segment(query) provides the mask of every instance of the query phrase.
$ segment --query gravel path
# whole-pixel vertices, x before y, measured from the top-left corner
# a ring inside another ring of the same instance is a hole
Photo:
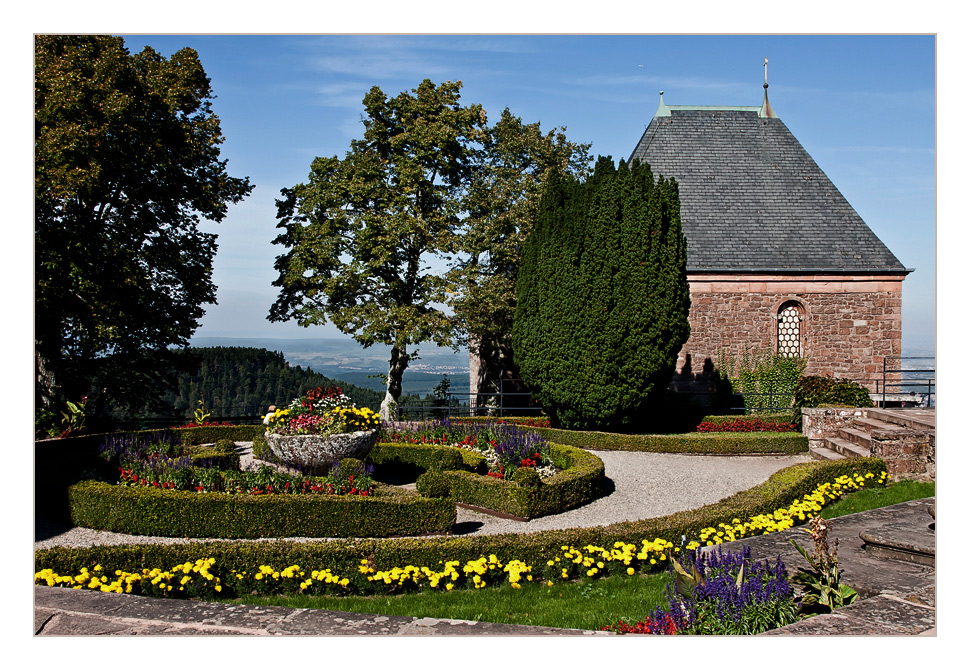
[[[615,488],[610,494],[578,509],[525,522],[510,520],[459,508],[454,535],[477,535],[513,532],[523,533],[562,528],[595,526],[621,521],[657,517],[706,505],[765,481],[775,472],[790,465],[811,460],[808,455],[782,456],[705,456],[608,451],[594,451],[604,462],[607,476]],[[191,543],[199,540],[177,538],[156,538],[60,526],[39,518],[35,525],[35,549],[57,546],[81,546],[150,543]],[[250,443],[238,443],[242,468],[252,461]],[[289,538],[298,541],[314,541],[320,538]]]

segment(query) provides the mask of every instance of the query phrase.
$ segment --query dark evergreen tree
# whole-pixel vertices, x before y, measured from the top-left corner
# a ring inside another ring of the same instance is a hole
[[[560,175],[549,179],[543,194],[538,223],[524,245],[517,285],[517,305],[512,333],[513,350],[521,374],[556,427],[629,431],[642,425],[669,382],[679,350],[689,336],[688,312],[690,303],[686,272],[686,241],[681,230],[677,183],[661,178],[655,181],[648,165],[638,163],[614,165],[610,157],[600,158],[592,175],[585,183]]]

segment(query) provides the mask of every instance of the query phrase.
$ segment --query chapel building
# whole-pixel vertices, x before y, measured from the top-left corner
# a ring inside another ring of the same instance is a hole
[[[769,106],[766,85],[761,107],[705,107],[665,105],[662,92],[659,107],[629,159],[648,163],[654,173],[679,182],[682,226],[688,242],[687,271],[691,297],[691,336],[680,352],[673,388],[686,391],[727,353],[737,360],[746,348],[752,353],[764,351],[807,358],[806,374],[849,378],[875,389],[875,379],[882,379],[884,358],[901,356],[902,314],[902,282],[909,272],[877,237]]]
[[[882,380],[885,358],[901,356],[902,316],[902,283],[908,270],[877,237],[767,103],[767,82],[762,106],[694,106],[666,105],[661,91],[659,106],[629,159],[648,163],[654,175],[675,179],[679,186],[682,228],[688,243],[687,272],[691,298],[689,341],[681,348],[671,389],[702,392],[710,390],[713,370],[722,366],[726,355],[738,361],[746,350],[753,355],[767,352],[807,358],[806,374],[853,379],[876,391]],[[494,391],[497,385],[483,374],[485,366],[471,356],[471,393]],[[503,375],[514,387],[517,375],[507,370]]]

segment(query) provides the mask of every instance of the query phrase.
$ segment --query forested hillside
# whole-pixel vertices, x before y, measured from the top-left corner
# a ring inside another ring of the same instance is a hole
[[[164,404],[172,409],[176,416],[192,417],[201,399],[214,418],[252,416],[264,414],[270,405],[284,406],[307,390],[319,386],[337,385],[360,407],[369,407],[377,411],[383,397],[381,393],[328,378],[309,369],[289,365],[281,352],[274,352],[264,349],[236,347],[187,348],[185,355],[194,357],[199,361],[193,373],[181,373],[178,377],[178,391],[163,395]]]

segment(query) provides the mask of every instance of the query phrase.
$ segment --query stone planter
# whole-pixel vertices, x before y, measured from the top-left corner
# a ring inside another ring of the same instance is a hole
[[[344,458],[363,459],[377,443],[377,430],[329,435],[281,435],[267,432],[265,439],[272,452],[285,464],[317,468],[327,466]]]

